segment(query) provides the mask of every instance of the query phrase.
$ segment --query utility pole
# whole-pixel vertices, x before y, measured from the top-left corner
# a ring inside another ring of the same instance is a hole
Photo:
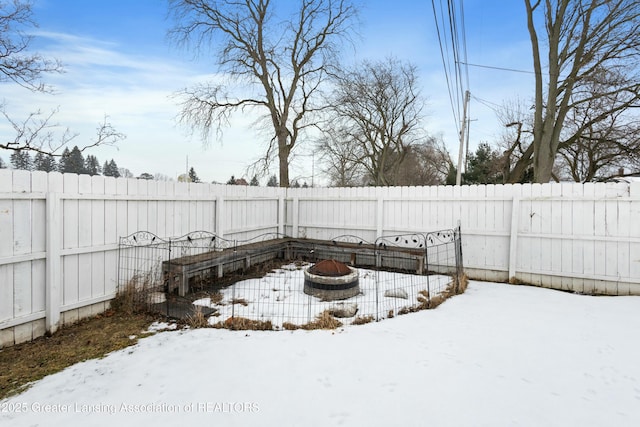
[[[465,96],[463,106],[463,114],[460,133],[460,141],[456,180],[456,185],[461,185],[461,177],[463,161],[463,156],[465,145],[465,139],[469,137],[466,136],[467,132],[467,113],[468,105],[470,98],[470,92],[465,90]]]

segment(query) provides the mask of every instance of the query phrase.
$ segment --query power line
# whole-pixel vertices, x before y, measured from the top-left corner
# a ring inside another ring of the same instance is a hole
[[[500,105],[484,99],[480,98],[476,96],[472,96],[472,98],[481,104],[485,105],[487,107],[497,113],[499,113],[501,108],[504,107]]]
[[[469,87],[468,69],[466,66],[464,74],[461,65],[465,64],[461,59],[466,60],[466,37],[464,34],[464,19],[462,19],[459,26],[459,21],[456,8],[453,0],[447,0],[447,7],[449,19],[450,32],[452,44],[453,59],[455,66],[456,82],[460,97],[460,100],[464,98],[466,90],[464,89]],[[462,0],[460,0],[461,8],[462,10]],[[461,38],[462,40],[462,47],[461,44]]]
[[[452,7],[451,0],[447,0],[447,12],[449,23],[449,35],[451,39],[451,43],[453,59],[454,69],[455,83],[456,83],[455,87],[456,91],[462,91],[460,75],[459,52],[458,46],[457,29],[457,22],[455,16],[455,8]],[[459,112],[459,104],[457,104],[458,110]],[[456,101],[459,101],[459,98],[456,98]],[[459,95],[463,94],[461,92]]]
[[[443,42],[443,35],[444,27],[441,32],[439,23],[438,14],[435,3],[435,0],[432,0],[432,7],[438,40],[442,59],[446,82],[452,110],[456,125],[456,129],[458,129],[458,122],[459,112],[456,111],[456,103],[454,99],[454,93],[450,76],[450,71],[448,66],[447,55],[445,55],[445,49],[449,46]],[[442,3],[440,3],[441,14],[442,16]]]
[[[467,126],[463,122],[461,110],[469,87],[469,73],[466,65],[467,59],[466,29],[464,19],[464,9],[463,0],[458,0],[459,7],[456,7],[456,0],[447,0],[445,6],[442,0],[436,6],[436,0],[431,0],[443,67],[456,130],[460,135],[462,128]]]
[[[469,63],[465,60],[463,63],[461,60],[461,64],[474,67],[490,69],[505,71],[522,73],[531,74],[536,74],[536,72],[532,71],[522,70],[510,68],[494,66],[485,65]]]
[[[463,46],[463,55],[464,61],[462,64],[466,65],[467,59],[467,52],[466,29],[465,19],[464,6],[464,1],[460,0],[461,23],[462,27],[462,33],[461,31]],[[467,88],[470,88],[469,77],[468,67],[465,67],[466,81]]]
[[[459,19],[459,14],[464,15],[464,9],[463,0],[458,0],[459,10],[456,6],[456,0],[446,0],[446,19],[442,0],[440,0],[440,18],[436,7],[435,0],[432,0],[432,6],[448,91],[454,118],[455,128],[459,136],[460,143],[456,181],[457,186],[461,184],[461,175],[464,155],[465,137],[468,145],[469,130],[468,111],[470,97],[468,68],[466,64],[467,60],[467,50],[464,17]],[[441,29],[440,19],[443,25]],[[460,111],[462,105],[463,112]]]

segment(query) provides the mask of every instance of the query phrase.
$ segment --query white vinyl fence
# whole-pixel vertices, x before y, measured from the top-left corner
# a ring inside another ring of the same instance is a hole
[[[640,184],[555,184],[373,188],[288,189],[152,181],[69,174],[0,170],[0,347],[32,339],[65,324],[104,311],[116,292],[118,238],[139,231],[149,231],[161,237],[175,237],[201,229],[227,238],[242,240],[266,233],[277,232],[296,237],[327,239],[349,233],[370,241],[384,235],[452,228],[461,223],[465,270],[471,278],[531,284],[576,292],[619,295],[640,294]]]

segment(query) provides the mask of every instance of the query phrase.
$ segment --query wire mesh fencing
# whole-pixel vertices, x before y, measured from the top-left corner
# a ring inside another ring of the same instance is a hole
[[[118,269],[118,285],[119,303],[124,304],[126,309],[133,311],[144,311],[162,314],[174,318],[183,318],[193,312],[192,298],[200,292],[207,290],[213,285],[224,286],[243,276],[242,262],[237,255],[236,247],[240,244],[246,243],[222,238],[211,232],[201,231],[191,232],[179,237],[165,239],[145,231],[141,231],[122,238],[119,242]],[[254,243],[261,240],[272,242],[281,237],[271,232],[254,239]]]
[[[353,235],[338,236],[328,241],[297,239],[272,233],[247,240],[228,240],[206,232],[194,232],[175,239],[163,239],[146,232],[135,233],[120,240],[119,272],[118,277],[119,292],[135,308],[181,319],[206,319],[206,325],[243,329],[265,329],[330,328],[342,325],[367,323],[437,306],[448,297],[464,290],[461,286],[463,273],[460,229],[386,236],[371,243]],[[347,269],[342,273],[311,273],[326,260]]]

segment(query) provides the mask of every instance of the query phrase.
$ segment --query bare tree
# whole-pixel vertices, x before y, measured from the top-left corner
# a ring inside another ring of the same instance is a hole
[[[118,175],[119,177],[128,178],[133,178],[134,176],[134,174],[127,168],[119,168],[118,171]]]
[[[606,180],[620,175],[620,170],[631,169],[630,174],[638,173],[640,169],[640,128],[636,125],[630,123],[621,127],[615,123],[616,118],[612,117],[608,126],[602,123],[583,132],[578,139],[566,147],[559,150],[560,164],[566,174],[573,180],[577,182],[588,182],[598,180]]]
[[[498,161],[501,168],[504,183],[513,183],[526,182],[532,177],[533,153],[532,135],[533,119],[533,115],[531,110],[522,99],[515,99],[507,101],[496,111],[498,119],[504,127],[502,140],[498,142],[498,146],[503,150],[503,154]]]
[[[580,82],[575,91],[580,98],[587,98],[579,106],[571,110],[566,120],[563,132],[565,136],[559,147],[561,164],[572,179],[578,182],[586,182],[618,175],[620,168],[628,167],[633,168],[640,163],[640,123],[635,109],[640,106],[640,100],[637,93],[615,90],[627,78],[617,70],[600,69],[590,78]]]
[[[349,156],[345,160],[362,168],[373,185],[395,185],[394,177],[396,177],[411,147],[426,139],[426,134],[421,127],[423,110],[425,103],[418,90],[415,66],[400,63],[391,57],[383,61],[375,62],[366,61],[350,70],[344,70],[336,76],[333,105],[329,113],[330,117],[324,129],[324,139],[335,140],[329,145],[347,144],[349,148],[344,152]]]
[[[1,0],[0,5],[0,82],[11,81],[32,91],[47,92],[52,89],[40,79],[45,74],[62,72],[62,65],[58,60],[46,58],[36,53],[29,53],[29,48],[33,38],[23,31],[29,27],[38,27],[33,19],[32,4],[29,0]]]
[[[360,162],[360,153],[359,148],[354,139],[351,139],[345,131],[336,128],[334,132],[326,132],[317,142],[317,149],[320,154],[320,161],[322,165],[322,170],[329,178],[330,185],[340,187],[359,186],[363,185],[366,172]]]
[[[313,125],[308,116],[323,106],[316,97],[323,82],[336,65],[339,42],[349,35],[351,21],[357,12],[347,0],[300,0],[296,15],[287,21],[276,19],[276,6],[269,0],[170,0],[171,8],[177,24],[169,36],[181,45],[191,46],[198,52],[209,52],[213,46],[217,51],[217,61],[222,72],[238,85],[233,95],[228,85],[211,82],[182,90],[178,95],[181,102],[180,122],[194,126],[201,131],[202,141],[207,143],[213,131],[219,132],[233,113],[255,108],[264,111],[273,135],[264,158],[266,165],[274,156],[278,157],[280,186],[289,186],[289,157],[301,134],[306,128]]]
[[[447,178],[454,167],[453,162],[442,140],[434,137],[428,137],[426,141],[415,144],[408,147],[408,152],[397,171],[394,181],[396,185],[412,186],[435,185],[442,185],[447,183]]]
[[[45,74],[63,72],[62,64],[56,59],[46,58],[37,53],[30,53],[29,49],[33,38],[25,33],[25,29],[38,26],[33,19],[32,2],[28,0],[0,0],[0,83],[13,82],[33,92],[51,93],[53,89],[41,80]],[[0,141],[0,148],[15,151],[31,151],[45,155],[62,155],[54,153],[78,136],[67,129],[60,131],[60,125],[53,122],[53,118],[59,109],[52,110],[49,114],[44,114],[40,111],[32,112],[24,119],[18,120],[9,115],[4,103],[0,103],[0,112],[16,133],[12,141]],[[113,144],[124,138],[123,134],[117,132],[105,116],[104,121],[97,127],[97,138],[90,144],[83,147],[81,151],[98,145]]]
[[[638,68],[640,56],[640,3],[634,0],[525,0],[528,27],[532,48],[535,77],[535,106],[533,126],[533,142],[532,157],[535,181],[543,183],[551,179],[554,162],[562,139],[562,133],[566,119],[571,110],[580,107],[594,98],[605,95],[576,91],[582,82],[593,77],[602,70],[616,70],[621,77],[616,84],[611,86],[611,90],[633,94],[633,103],[637,102],[640,91]],[[612,111],[628,107],[613,104],[608,108]],[[548,45],[542,46],[538,33],[542,28],[544,32],[542,39]],[[539,12],[543,18],[541,26],[535,23]],[[545,64],[543,56],[549,59]]]
[[[153,175],[153,179],[157,181],[161,181],[166,182],[173,181],[175,180],[171,177],[165,174],[161,173],[156,173],[154,174]]]
[[[558,146],[557,156],[552,173],[554,180],[569,179],[579,182],[600,180],[619,175],[619,168],[629,169],[633,173],[638,171],[640,163],[640,122],[637,115],[638,97],[634,92],[616,90],[625,77],[616,70],[604,70],[600,69],[585,78],[575,86],[572,104],[565,119]],[[506,182],[522,182],[532,179],[533,151],[533,112],[523,101],[512,101],[505,104],[498,112],[499,119],[505,127],[505,135],[501,145],[504,151],[503,162],[503,174]]]
[[[576,117],[572,116],[568,117],[567,124],[568,129],[580,128],[581,130],[573,134],[572,139],[565,144],[561,144],[559,151],[560,163],[565,173],[576,182],[587,182],[597,180],[605,180],[620,174],[619,170],[628,168],[632,173],[640,171],[640,124],[637,117],[627,117],[621,112],[609,114],[605,120],[600,120],[585,126],[592,114],[597,114],[597,111],[587,111],[582,115]]]
[[[62,129],[60,124],[51,121],[58,110],[54,110],[47,115],[43,115],[40,111],[29,114],[25,120],[19,122],[10,117],[4,109],[0,107],[0,113],[9,123],[14,131],[14,139],[10,141],[0,142],[0,149],[16,151],[30,151],[47,155],[60,156],[59,150],[75,139],[79,135],[68,128]],[[96,137],[88,144],[79,149],[82,152],[90,148],[102,145],[114,145],[127,137],[116,130],[105,115],[103,121],[99,123],[96,129]]]

